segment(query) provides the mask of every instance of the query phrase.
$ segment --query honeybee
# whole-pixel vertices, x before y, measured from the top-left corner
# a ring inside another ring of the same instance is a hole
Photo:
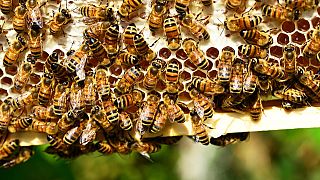
[[[118,53],[119,47],[120,35],[119,29],[119,25],[118,24],[114,24],[107,28],[105,35],[104,42],[106,45],[106,50],[109,56],[110,57],[111,57]]]
[[[234,144],[240,141],[244,141],[248,138],[249,134],[249,132],[243,132],[239,133],[229,133],[225,135],[219,136],[221,137],[215,138],[211,137],[210,139],[210,143],[217,146],[224,146],[232,144]]]
[[[155,59],[157,60],[152,61],[151,65],[148,68],[146,75],[144,77],[142,84],[145,89],[150,90],[154,89],[155,88],[159,78],[160,73],[164,66],[164,61],[160,59]]]
[[[78,120],[80,116],[76,114],[75,113],[74,111],[70,110],[68,112],[63,114],[63,116],[59,119],[57,123],[59,130],[59,131],[64,132],[68,131],[69,130],[70,130],[74,123]]]
[[[29,78],[33,70],[33,67],[31,63],[29,62],[24,62],[19,66],[17,74],[14,77],[14,88],[18,91],[20,91],[25,87],[29,80]]]
[[[50,69],[51,67],[51,71],[50,71],[54,77],[58,82],[66,83],[66,82],[70,81],[69,72],[68,74],[67,67],[63,65],[60,63],[52,63]]]
[[[141,121],[143,126],[149,127],[153,123],[155,116],[157,112],[157,108],[160,101],[160,98],[156,95],[150,94],[147,99],[147,101],[143,102],[139,110],[139,118]]]
[[[171,122],[184,123],[186,119],[184,113],[179,105],[174,102],[168,95],[166,95],[162,98],[164,98],[164,104],[167,106],[166,111],[167,109],[168,118],[170,121]]]
[[[139,34],[135,34],[134,37],[134,46],[137,54],[142,55],[140,56],[145,56],[146,58],[146,60],[151,61],[156,58],[156,53],[151,49],[150,48],[148,44],[145,40],[143,36]]]
[[[197,39],[201,41],[202,40],[209,40],[210,38],[210,36],[207,30],[206,29],[205,25],[201,23],[202,22],[196,20],[194,16],[192,14],[188,14],[182,19],[181,24],[182,22],[182,26],[186,27]]]
[[[34,88],[29,91],[22,94],[22,95],[12,99],[11,101],[12,111],[19,110],[26,110],[24,109],[28,106],[31,106],[35,104],[36,101],[37,103],[37,93],[36,88]]]
[[[233,94],[226,97],[223,101],[221,107],[224,109],[230,110],[234,110],[234,107],[242,103],[243,103],[247,96],[245,94],[241,93],[239,94]]]
[[[179,142],[183,136],[169,136],[171,137],[167,136],[169,137],[159,137],[149,138],[145,138],[143,139],[147,142],[155,142],[161,144],[171,145],[175,144]]]
[[[209,80],[211,79],[197,77],[193,77],[192,84],[195,89],[201,93],[205,93],[208,94],[212,93],[215,94],[219,94],[224,92],[224,87],[220,85],[215,83],[216,82]]]
[[[127,112],[122,112],[121,114],[120,112],[119,119],[119,124],[120,128],[126,131],[130,131],[132,129],[133,125],[132,121],[129,115],[130,114],[125,113]]]
[[[116,87],[116,88],[119,92],[124,93],[128,92],[133,85],[137,82],[142,75],[142,71],[140,67],[138,66],[134,66],[132,67],[126,71],[122,78],[117,82]]]
[[[142,101],[144,97],[144,95],[142,91],[136,89],[129,93],[125,94],[120,96],[115,99],[114,103],[117,108],[121,109],[125,109],[134,105]]]
[[[166,15],[167,11],[166,5],[166,1],[160,0],[155,0],[157,1],[153,4],[152,9],[148,18],[148,23],[150,31],[153,33],[157,30],[163,27],[163,22],[165,17],[164,16]]]
[[[198,92],[197,90],[193,89],[191,91],[191,95],[194,105],[195,111],[199,116],[201,118],[211,118],[213,116],[214,110],[214,102],[210,102],[208,98]]]
[[[119,153],[120,154],[128,154],[132,151],[130,146],[129,143],[130,142],[125,141],[125,142],[115,138],[111,138],[110,140],[109,138],[109,144],[114,148],[115,152]]]
[[[181,19],[186,16],[188,7],[191,1],[189,0],[176,0],[175,3],[175,7],[176,11],[179,15],[179,19]]]
[[[179,64],[175,61],[170,61],[167,65],[165,69],[165,73],[164,78],[167,84],[168,83],[178,83],[179,79]]]
[[[162,101],[158,106],[158,110],[156,115],[155,116],[154,120],[150,128],[150,132],[153,133],[157,133],[161,131],[162,131],[166,124],[168,117],[168,115],[167,110],[168,110],[166,106]]]
[[[83,130],[79,140],[80,145],[86,145],[91,142],[95,140],[96,136],[96,132],[100,129],[94,120],[90,119],[88,120],[87,120],[83,122],[80,122],[85,124],[85,128]]]
[[[251,29],[255,27],[261,23],[262,22],[262,18],[261,16],[253,15],[241,15],[243,16],[239,16],[227,17],[225,21],[224,20],[224,25],[226,29],[232,32],[239,32],[244,29]]]
[[[11,110],[12,110],[8,104],[4,103],[0,106],[1,109],[0,114],[1,119],[0,117],[0,132],[1,134],[6,131],[10,123],[11,119]]]
[[[63,32],[64,35],[63,28],[64,26],[70,23],[71,23],[72,19],[71,13],[68,11],[67,7],[66,8],[61,10],[61,3],[59,7],[59,12],[55,14],[53,18],[49,23],[48,26],[49,24],[50,33],[53,35],[55,35],[59,33],[59,32]],[[68,4],[66,0],[66,6]]]
[[[283,51],[284,71],[285,73],[289,75],[293,75],[296,71],[296,60],[297,56],[294,45],[290,44],[286,46]]]
[[[105,48],[103,46],[98,40],[98,39],[93,38],[89,38],[86,42],[87,45],[89,46],[91,54],[94,58],[103,59],[105,57],[107,57],[107,52]]]
[[[81,14],[82,15],[89,18],[100,21],[107,21],[111,22],[115,20],[114,13],[113,9],[104,5],[96,6],[92,4],[88,4],[90,5],[85,5],[80,7],[79,9]]]
[[[191,111],[190,114],[193,127],[195,135],[195,141],[198,142],[199,142],[204,145],[209,145],[209,138],[210,138],[206,129],[206,126],[202,123],[202,119],[195,111]]]
[[[38,1],[36,0],[27,0],[26,2],[26,6],[28,10],[27,14],[26,19],[27,28],[30,30],[39,30],[39,31],[43,28],[44,22],[43,24],[43,19],[42,15],[41,10],[40,10],[42,6],[46,4],[46,2],[40,5]]]
[[[256,101],[255,101],[253,105],[250,109],[250,114],[253,121],[256,122],[260,121],[262,116],[263,108],[261,99],[260,95],[257,95]]]
[[[78,69],[86,64],[87,57],[87,53],[88,53],[90,49],[88,45],[84,44],[83,44],[79,47],[78,51],[77,49],[71,57],[66,60],[65,64],[68,72],[73,74],[77,72],[77,68]]]
[[[33,58],[38,59],[40,59],[42,55],[43,48],[42,46],[42,42],[41,31],[39,29],[33,30],[35,29],[31,29],[29,32],[29,40],[28,45],[29,43],[29,49]]]
[[[83,95],[84,101],[86,107],[91,109],[95,104],[96,96],[96,84],[95,79],[93,75],[94,74],[87,75],[84,81]]]
[[[32,109],[32,114],[33,112],[32,117],[33,117],[39,120],[46,121],[51,121],[57,119],[55,115],[53,110],[53,106],[46,107],[42,106],[34,106]]]
[[[112,101],[108,100],[107,101],[103,101],[102,103],[104,112],[105,112],[105,115],[107,119],[110,123],[114,124],[118,122],[119,122],[119,115],[118,108],[114,105]]]
[[[238,51],[244,56],[250,58],[262,58],[262,59],[267,57],[268,55],[268,51],[267,49],[263,49],[258,46],[254,45],[242,45],[238,46]]]
[[[124,31],[123,36],[123,42],[125,45],[129,53],[133,54],[137,54],[134,46],[134,36],[138,33],[137,30],[136,25],[133,23],[132,23],[128,25]]]
[[[234,64],[232,70],[232,74],[231,76],[229,90],[230,88],[230,93],[234,93],[238,94],[241,93],[241,92],[243,88],[243,73],[244,65],[240,62],[240,63],[238,62]]]
[[[241,13],[245,11],[246,7],[247,0],[228,0],[224,3],[226,4],[226,9],[229,10],[236,11],[237,13]]]
[[[282,68],[275,65],[269,65],[267,61],[263,59],[252,59],[253,67],[254,70],[259,73],[265,75],[269,76],[272,80],[273,79],[280,81],[283,80],[284,76],[285,76],[284,72]]]
[[[175,50],[179,49],[181,45],[181,37],[180,28],[176,21],[173,17],[167,17],[164,21],[164,31],[167,38],[167,45],[169,49],[174,51]]]
[[[106,132],[110,131],[114,128],[113,124],[111,124],[107,118],[106,112],[99,106],[96,106],[92,108],[91,113],[93,120],[97,121]],[[117,113],[115,113],[115,119],[117,119]]]
[[[4,143],[0,148],[0,160],[2,160],[8,157],[9,157],[17,151],[20,148],[19,143],[21,142],[17,139],[13,139],[15,140],[11,140]]]
[[[291,10],[281,6],[274,6],[266,4],[263,4],[262,7],[262,15],[267,17],[276,19],[281,21],[288,20],[298,20],[299,17],[301,13],[300,12],[298,9]]]
[[[25,3],[19,3],[19,6],[16,7],[14,11],[14,16],[12,22],[13,22],[13,26],[14,30],[18,33],[22,33],[21,32],[25,31],[26,25],[25,19],[27,11],[27,9]]]
[[[11,125],[8,128],[9,132],[14,133],[22,129],[26,129],[27,128],[32,124],[33,120],[34,119],[30,118],[26,117],[27,118],[22,118],[18,119],[15,121],[9,124]]]
[[[115,150],[114,149],[108,142],[102,141],[100,141],[96,143],[96,147],[97,151],[98,151],[103,154],[107,154],[108,155],[114,153]]]
[[[318,0],[277,0],[280,5],[287,8],[294,9],[301,9],[305,10],[314,8],[318,6],[319,2]]]
[[[19,150],[18,155],[17,153],[14,157],[10,157],[10,159],[5,161],[5,162],[1,164],[1,167],[6,168],[10,168],[22,163],[23,163],[30,159],[34,153],[34,152],[31,147],[24,147]]]
[[[38,96],[38,100],[40,105],[44,105],[48,104],[51,98],[53,91],[55,87],[55,81],[52,75],[47,73],[45,73],[42,78],[40,84]]]
[[[140,153],[142,155],[148,159],[150,159],[149,154],[157,152],[161,149],[161,145],[157,143],[149,142],[137,142],[133,144],[132,147],[133,150]]]
[[[283,99],[284,101],[288,101],[299,104],[306,104],[308,97],[305,92],[295,89],[291,88],[289,89],[279,90],[274,92],[274,95],[279,98]]]
[[[85,106],[84,92],[79,83],[75,82],[73,82],[71,86],[70,95],[70,101],[71,109],[74,110],[84,110]]]
[[[58,131],[58,127],[56,122],[45,122],[34,119],[33,120],[33,121],[31,125],[31,130],[39,132],[43,132],[49,134],[49,135],[53,135],[57,133]]]
[[[22,36],[18,34],[16,37],[15,41],[10,45],[4,56],[3,63],[4,66],[6,67],[10,66],[15,65],[20,55],[27,47],[27,43],[26,39]]]
[[[121,52],[117,55],[116,62],[118,65],[122,65],[124,64],[130,66],[138,64],[140,60],[141,59],[137,56],[128,52]]]
[[[62,139],[52,135],[47,135],[47,139],[51,147],[53,147],[55,149],[60,150],[65,149],[67,145],[64,143]]]
[[[248,29],[250,30],[245,29],[240,31],[240,35],[246,42],[250,44],[257,45],[263,48],[269,47],[273,42],[273,40],[272,36],[265,31],[260,31],[257,29]]]
[[[314,80],[310,71],[306,71],[301,67],[299,66],[297,69],[297,76],[300,83],[312,91],[318,98],[320,97],[319,84],[318,82]]]
[[[196,41],[190,38],[191,39],[188,39],[184,40],[183,44],[183,48],[187,54],[191,62],[196,66],[201,69],[206,69],[209,65],[209,61],[207,60],[203,51],[198,48]]]
[[[318,28],[315,28],[312,34],[311,38],[306,44],[306,45],[303,50],[303,54],[308,57],[311,57],[316,55],[320,50],[320,45],[319,47],[320,39],[320,26],[316,27]]]
[[[63,84],[59,83],[55,88],[53,100],[53,111],[56,116],[61,116],[67,112],[67,98],[70,90],[67,85],[68,84]]]
[[[104,41],[104,37],[107,29],[110,25],[110,23],[108,22],[98,22],[89,26],[84,30],[83,35],[84,39],[87,40],[90,38],[95,38],[102,42]]]
[[[63,142],[67,145],[71,145],[72,144],[76,141],[78,140],[78,139],[81,135],[84,129],[84,126],[80,125],[78,126],[76,126],[66,132],[63,138]]]
[[[136,12],[143,6],[143,4],[142,0],[124,0],[122,4],[121,4],[119,8],[118,13],[121,18],[121,19],[128,20],[129,20],[136,16]]]
[[[0,9],[2,13],[6,15],[10,13],[10,10],[11,12],[13,7],[12,2],[13,4],[12,0],[1,0],[0,3]]]

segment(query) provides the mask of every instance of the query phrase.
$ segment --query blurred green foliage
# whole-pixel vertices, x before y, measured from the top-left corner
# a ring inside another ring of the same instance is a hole
[[[216,148],[209,147],[210,152],[218,154],[212,159],[208,159],[210,165],[206,167],[208,171],[214,170],[215,174],[205,179],[217,179],[221,180],[228,179],[289,179],[293,180],[304,179],[316,180],[320,178],[320,140],[320,129],[301,129],[299,130],[292,130],[252,133],[249,141],[233,145],[223,148],[218,147]],[[151,155],[153,162],[151,162],[139,154],[133,153],[127,156],[121,156],[117,154],[109,156],[104,156],[98,153],[94,153],[89,155],[84,155],[74,160],[63,160],[42,152],[47,146],[41,146],[36,148],[36,155],[27,162],[10,169],[0,169],[1,179],[31,179],[70,180],[115,179],[119,180],[136,179],[149,179],[153,180],[168,179],[172,180],[177,179],[181,179],[181,170],[178,170],[180,159],[184,151],[189,148],[188,144],[184,143],[177,146],[163,146],[160,152]],[[189,170],[193,170],[192,166],[201,166],[201,164],[193,164]],[[202,144],[196,144],[197,147],[202,147]],[[195,143],[189,141],[190,145]]]

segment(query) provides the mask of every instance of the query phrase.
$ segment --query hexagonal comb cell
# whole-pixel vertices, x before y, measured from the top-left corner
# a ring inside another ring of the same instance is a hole
[[[287,45],[289,42],[289,36],[288,35],[284,33],[280,33],[277,37],[277,42],[282,45]]]
[[[283,56],[283,52],[282,47],[278,46],[272,46],[270,49],[270,54],[273,56],[280,58]]]
[[[0,88],[0,97],[4,97],[8,96],[8,94],[7,90],[6,90],[2,88]]]
[[[282,24],[282,30],[285,32],[290,33],[294,31],[295,30],[295,26],[294,22],[290,21],[284,21]]]
[[[3,72],[1,68],[0,70],[0,77],[2,77],[4,73]]]
[[[8,66],[10,67],[5,67],[5,72],[10,75],[14,76],[17,72],[17,66]]]
[[[159,51],[159,55],[161,58],[168,59],[171,55],[171,50],[167,48],[161,48]]]
[[[310,25],[309,21],[306,21],[308,20],[301,18],[303,19],[299,19],[297,22],[298,30],[303,31],[308,31],[310,27]]]
[[[291,35],[291,38],[292,42],[302,45],[306,40],[306,39],[305,35],[297,31],[295,33]]]
[[[1,84],[10,86],[11,84],[12,86],[12,79],[9,77],[3,77],[1,80]]]
[[[219,50],[218,49],[214,47],[211,47],[207,49],[206,52],[206,56],[210,58],[215,59],[219,56]]]
[[[180,49],[176,51],[176,57],[182,60],[186,60],[188,57],[186,53],[183,49]]]
[[[315,28],[319,25],[320,21],[320,18],[318,17],[313,17],[311,21],[312,23],[313,28]]]

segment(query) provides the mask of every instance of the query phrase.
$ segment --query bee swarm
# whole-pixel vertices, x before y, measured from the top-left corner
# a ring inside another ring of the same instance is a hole
[[[240,4],[234,5],[231,0],[219,1],[175,1],[155,0],[151,2],[143,2],[139,0],[110,1],[98,4],[93,1],[86,5],[80,0],[70,1],[23,1],[0,4],[4,24],[1,31],[3,49],[0,66],[0,166],[6,168],[11,167],[26,161],[34,154],[32,146],[50,143],[45,152],[64,158],[73,158],[96,151],[106,155],[114,153],[126,154],[137,152],[145,156],[160,150],[162,144],[172,145],[178,142],[183,136],[187,136],[204,145],[212,144],[222,146],[246,140],[250,131],[281,129],[285,126],[271,126],[282,120],[287,128],[313,127],[316,119],[302,125],[297,126],[289,120],[303,118],[303,114],[311,112],[315,115],[319,112],[317,107],[320,100],[320,84],[318,71],[320,66],[320,9],[315,1],[302,2],[297,5],[281,0],[272,4],[265,4],[254,1],[239,0]]]

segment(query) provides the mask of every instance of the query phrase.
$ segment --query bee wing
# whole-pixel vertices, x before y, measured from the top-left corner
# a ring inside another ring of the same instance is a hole
[[[86,125],[85,129],[84,129],[80,138],[80,143],[81,145],[85,145],[94,140],[96,136],[96,130],[97,130],[91,122],[89,121]]]
[[[204,118],[204,108],[202,107],[201,106],[198,101],[194,101],[194,106],[196,111],[200,118]]]
[[[148,160],[153,163],[153,161],[150,156],[147,152],[139,152],[140,154],[141,155]]]
[[[79,80],[84,80],[85,78],[85,72],[84,68],[86,63],[87,57],[87,55],[84,55],[81,59],[80,63],[76,65],[76,74],[79,78]]]

